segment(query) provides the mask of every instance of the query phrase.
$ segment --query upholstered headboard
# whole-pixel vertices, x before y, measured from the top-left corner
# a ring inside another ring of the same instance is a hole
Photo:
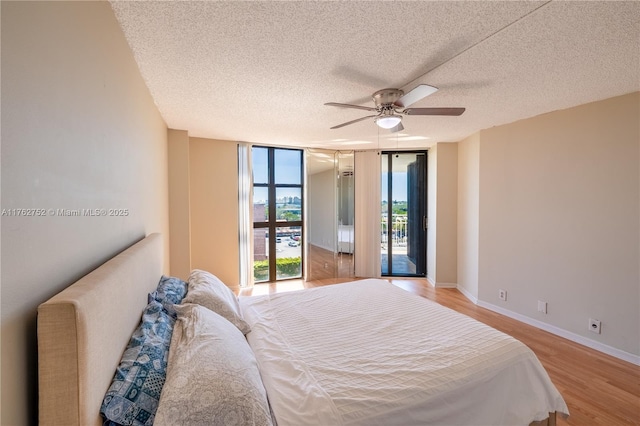
[[[162,238],[160,234],[152,234],[124,251],[38,307],[39,419],[41,425],[102,425],[102,420],[99,412],[102,400],[110,384],[123,352],[134,330],[140,321],[142,312],[147,303],[147,294],[155,289],[162,274],[163,267]]]

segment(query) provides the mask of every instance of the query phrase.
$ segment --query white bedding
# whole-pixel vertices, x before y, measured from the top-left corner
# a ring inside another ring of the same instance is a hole
[[[515,339],[472,319],[378,279],[369,279],[351,283],[270,295],[240,298],[242,314],[253,330],[246,336],[255,353],[271,407],[279,426],[296,425],[411,425],[426,424],[449,425],[524,425],[548,417],[548,412],[568,413],[567,406],[532,351]]]
[[[354,225],[339,225],[338,230],[338,252],[352,254],[355,239],[354,234]]]

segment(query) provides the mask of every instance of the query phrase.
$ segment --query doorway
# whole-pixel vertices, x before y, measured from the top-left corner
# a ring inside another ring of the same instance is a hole
[[[411,152],[382,152],[381,158],[381,276],[413,276],[422,277],[426,276],[426,233],[427,219],[426,215],[427,161],[427,151]]]

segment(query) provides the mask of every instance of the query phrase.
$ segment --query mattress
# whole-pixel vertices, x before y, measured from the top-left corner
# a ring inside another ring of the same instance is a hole
[[[273,413],[279,426],[294,425],[411,425],[422,424],[473,425],[526,425],[533,421],[545,419],[553,411],[568,414],[567,406],[533,352],[519,341],[468,317],[378,279],[368,279],[350,283],[276,294],[239,298],[242,314],[253,330],[246,336],[255,354]]]
[[[338,230],[338,252],[352,254],[355,240],[354,233],[354,225],[339,225]]]

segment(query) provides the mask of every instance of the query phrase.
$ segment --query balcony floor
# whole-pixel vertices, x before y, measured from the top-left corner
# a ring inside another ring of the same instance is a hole
[[[401,253],[395,254],[395,252],[392,256],[392,272],[394,276],[412,275],[413,277],[416,273],[416,267],[415,263],[410,260],[405,253]],[[381,258],[382,274],[385,275],[389,273],[388,268],[388,253],[382,253]]]

